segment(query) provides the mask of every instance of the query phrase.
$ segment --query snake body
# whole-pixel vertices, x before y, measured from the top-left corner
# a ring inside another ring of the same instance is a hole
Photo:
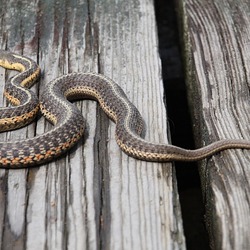
[[[40,75],[40,69],[36,63],[32,60],[24,56],[22,56],[12,53],[0,50],[0,66],[8,69],[12,69],[22,72],[7,80],[6,85],[5,91],[4,93],[7,99],[17,107],[0,108],[0,130],[1,132],[19,128],[28,124],[35,118],[39,110],[39,101],[37,97],[33,92],[28,90],[37,79]]]
[[[220,140],[201,148],[194,150],[189,150],[167,144],[157,144],[146,141],[142,137],[144,126],[143,118],[135,107],[128,99],[122,89],[113,81],[104,75],[93,73],[73,73],[59,77],[47,84],[40,98],[40,107],[43,114],[54,125],[53,129],[43,134],[30,139],[26,139],[21,141],[0,142],[0,167],[9,168],[26,167],[47,162],[63,154],[68,150],[82,137],[84,130],[84,120],[79,110],[70,102],[67,99],[71,100],[84,98],[88,98],[97,100],[104,111],[116,124],[116,130],[115,135],[117,143],[124,152],[133,157],[141,160],[158,162],[177,161],[197,161],[223,150],[233,148],[250,149],[250,141],[238,139]],[[34,79],[34,76],[38,70],[34,70],[26,79]],[[9,57],[8,60],[17,60]],[[0,65],[5,66],[0,61]],[[30,91],[25,88],[25,92]],[[21,60],[25,57],[20,56]],[[26,109],[25,114],[29,113]],[[14,97],[19,100],[19,97]],[[0,51],[0,58],[2,56]],[[30,60],[26,58],[24,60]]]

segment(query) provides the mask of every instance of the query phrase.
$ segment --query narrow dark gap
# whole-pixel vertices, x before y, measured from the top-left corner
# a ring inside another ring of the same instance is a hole
[[[159,46],[159,50],[162,62],[163,77],[166,99],[168,116],[168,120],[170,127],[172,143],[185,148],[194,148],[194,144],[192,130],[192,124],[189,114],[182,62],[179,46],[179,39],[174,0],[155,0],[156,17],[158,26]],[[204,208],[202,198],[201,187],[197,165],[196,163],[188,163],[176,162],[175,165],[182,213],[187,249],[192,250],[201,249],[205,250],[210,249],[204,222]]]

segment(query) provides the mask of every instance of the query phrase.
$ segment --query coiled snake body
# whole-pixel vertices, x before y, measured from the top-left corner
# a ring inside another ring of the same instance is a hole
[[[170,161],[196,161],[202,159],[220,151],[231,148],[239,148],[250,149],[250,141],[244,140],[233,140],[233,139],[217,141],[207,146],[194,150],[188,150],[178,147],[166,144],[155,144],[144,140],[141,136],[144,129],[144,124],[143,119],[138,111],[133,104],[129,101],[121,88],[110,79],[102,75],[94,73],[71,73],[73,74],[64,75],[48,83],[43,92],[40,99],[40,107],[43,114],[47,119],[55,125],[52,130],[41,135],[33,138],[20,141],[0,142],[0,167],[9,168],[26,167],[47,162],[61,155],[71,148],[81,137],[84,131],[84,120],[79,110],[71,103],[67,99],[71,100],[75,99],[88,98],[97,100],[104,111],[116,124],[116,139],[118,144],[125,153],[135,158],[147,161],[165,162]],[[14,104],[19,106],[1,109],[7,114],[7,118],[9,118],[11,113],[13,117],[18,117],[18,122],[13,122],[19,127],[28,123],[34,116],[38,109],[37,99],[34,96],[26,87],[38,77],[40,71],[39,68],[31,59],[8,52],[0,51],[0,65],[7,68],[16,69],[22,72],[8,81],[5,96]],[[8,119],[1,122],[2,116],[0,116],[0,127],[12,129],[16,127],[11,122],[8,126]],[[20,106],[25,110],[21,116],[20,112]],[[13,85],[15,90],[12,92]]]

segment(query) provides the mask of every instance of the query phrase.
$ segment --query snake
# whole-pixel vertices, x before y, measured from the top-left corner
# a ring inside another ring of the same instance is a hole
[[[139,160],[155,162],[186,161],[198,161],[213,155],[223,150],[230,149],[250,149],[250,141],[242,139],[227,139],[219,140],[198,149],[186,149],[168,144],[162,144],[150,142],[144,139],[145,129],[145,123],[143,118],[138,110],[129,100],[120,86],[111,79],[104,75],[92,72],[86,73],[71,73],[60,76],[46,84],[38,100],[29,88],[33,82],[37,80],[40,73],[40,68],[34,61],[24,56],[15,54],[8,51],[0,51],[0,66],[20,71],[6,83],[5,96],[14,106],[1,109],[7,118],[0,118],[5,119],[3,123],[3,132],[6,128],[15,129],[12,121],[8,124],[12,114],[16,128],[23,126],[33,119],[33,114],[37,113],[38,105],[42,113],[48,121],[54,125],[52,129],[40,135],[18,141],[12,141],[0,142],[0,168],[23,168],[49,162],[64,154],[77,143],[84,134],[85,126],[85,121],[80,111],[71,101],[82,99],[92,99],[97,101],[102,109],[112,121],[116,123],[115,136],[117,143],[126,154]],[[24,113],[20,114],[21,109]]]

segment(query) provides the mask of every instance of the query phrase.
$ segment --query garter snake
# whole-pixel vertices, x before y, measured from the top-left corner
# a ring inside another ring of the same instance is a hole
[[[41,135],[20,141],[16,141],[0,142],[0,167],[7,168],[27,167],[49,161],[61,155],[71,148],[81,137],[84,131],[84,120],[79,110],[70,102],[67,99],[71,100],[85,98],[89,98],[97,100],[104,111],[116,124],[116,140],[121,149],[129,155],[140,160],[161,162],[174,161],[195,161],[199,160],[226,149],[235,148],[250,149],[250,141],[238,139],[220,140],[201,148],[193,150],[189,150],[167,144],[155,144],[144,140],[141,136],[144,129],[144,122],[139,112],[135,107],[128,99],[122,89],[113,81],[104,75],[93,73],[71,73],[57,78],[48,83],[41,94],[40,101],[40,107],[43,114],[54,125],[53,129]],[[34,65],[30,59],[7,52],[0,52],[0,60],[2,66],[19,70],[26,73],[26,62],[30,65]],[[20,85],[17,86],[16,92],[21,91],[22,85],[27,85],[35,79],[40,70],[36,69],[27,74],[25,80],[19,75],[14,79],[20,79]],[[17,103],[22,105],[23,101],[19,99],[19,95],[8,94],[18,100]],[[31,94],[25,89],[26,96],[31,100]],[[31,111],[27,109],[24,113],[24,116],[28,116]],[[12,85],[17,85],[12,79]]]

